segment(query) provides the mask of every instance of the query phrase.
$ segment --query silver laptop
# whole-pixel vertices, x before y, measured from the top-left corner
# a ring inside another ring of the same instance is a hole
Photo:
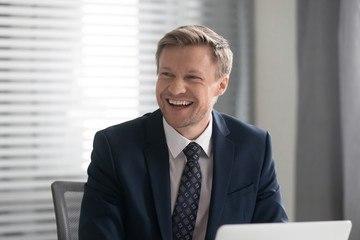
[[[306,222],[275,223],[257,224],[245,224],[223,225],[218,230],[215,240],[269,240],[273,239],[280,240],[348,240],[352,225],[351,221],[347,220],[340,221],[328,221]]]

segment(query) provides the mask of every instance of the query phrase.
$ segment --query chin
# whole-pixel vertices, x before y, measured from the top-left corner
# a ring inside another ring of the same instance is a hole
[[[183,121],[179,119],[172,119],[171,117],[169,118],[165,116],[165,119],[168,124],[172,127],[176,129],[178,129],[186,127],[188,125],[186,121]]]

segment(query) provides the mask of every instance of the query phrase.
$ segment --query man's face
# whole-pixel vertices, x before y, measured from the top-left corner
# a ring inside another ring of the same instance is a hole
[[[199,46],[187,46],[183,47],[177,46],[169,46],[164,48],[159,59],[159,67],[158,78],[156,88],[156,95],[158,104],[167,122],[176,130],[181,134],[189,139],[196,139],[205,129],[210,119],[212,108],[216,101],[218,96],[225,92],[229,78],[220,79],[216,79],[216,74],[217,66],[213,59],[211,50],[209,46],[201,45]]]

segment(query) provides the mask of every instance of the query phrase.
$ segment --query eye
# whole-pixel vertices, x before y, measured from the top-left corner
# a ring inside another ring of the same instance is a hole
[[[201,78],[195,75],[188,75],[187,78],[190,79],[201,79]]]
[[[174,75],[169,72],[162,72],[161,75],[165,77],[174,77],[172,76]]]

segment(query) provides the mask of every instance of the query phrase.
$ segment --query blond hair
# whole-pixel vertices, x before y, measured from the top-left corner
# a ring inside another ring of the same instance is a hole
[[[163,50],[166,46],[179,46],[202,45],[207,45],[211,48],[215,62],[217,65],[216,78],[221,79],[225,77],[229,77],[231,71],[233,58],[233,54],[230,48],[228,41],[224,38],[216,33],[212,30],[204,26],[198,25],[185,25],[177,28],[165,34],[163,38],[159,40],[156,55],[157,73],[159,69],[159,59],[161,54]]]

